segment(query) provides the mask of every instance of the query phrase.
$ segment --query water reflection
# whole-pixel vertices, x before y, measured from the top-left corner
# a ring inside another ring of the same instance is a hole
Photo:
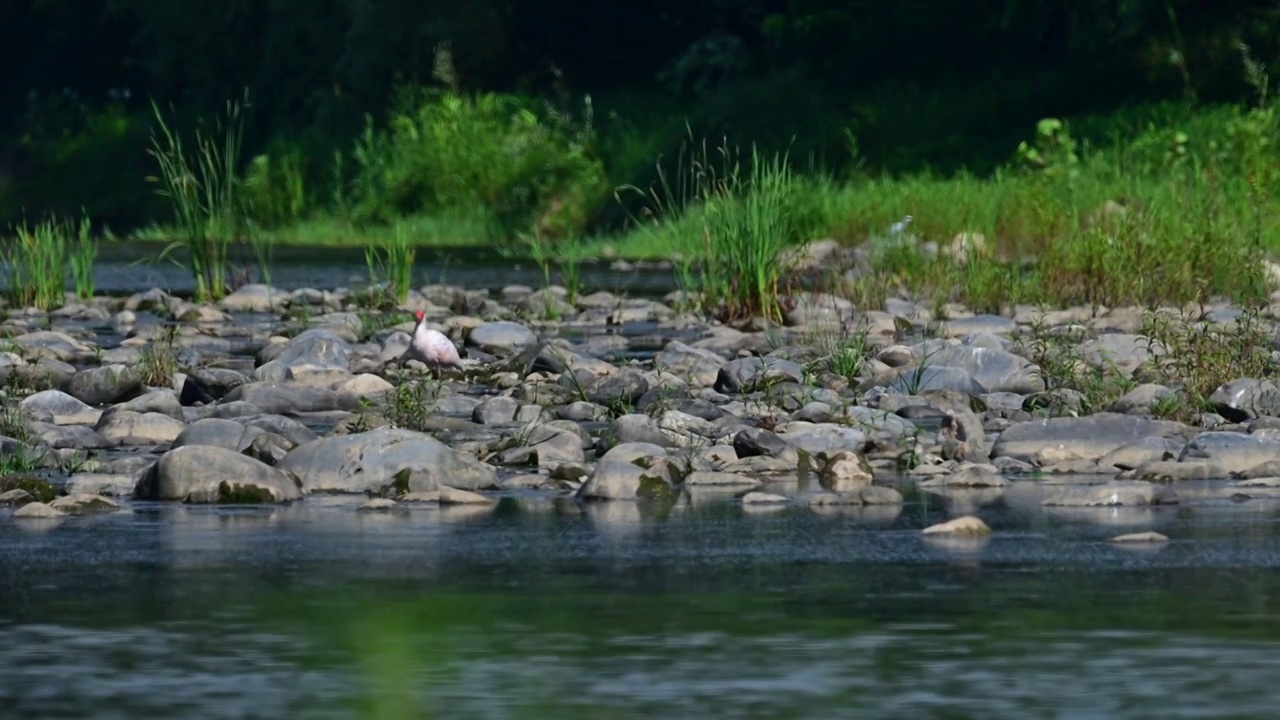
[[[225,509],[143,504],[107,516],[66,518],[41,534],[0,518],[0,716],[21,718],[814,717],[1188,717],[1218,714],[1265,717],[1280,699],[1273,680],[1280,630],[1280,537],[1273,507],[1228,503],[1161,508],[1045,508],[1010,493],[977,507],[995,534],[979,540],[925,538],[919,529],[952,516],[954,498],[908,492],[906,506],[809,508],[799,501],[760,513],[729,498],[677,504],[577,503],[563,496],[528,494],[505,498],[496,506],[416,507],[394,514],[361,512],[359,498],[317,498],[288,507]],[[1169,544],[1130,546],[1106,542],[1117,533],[1154,528],[1171,537]]]

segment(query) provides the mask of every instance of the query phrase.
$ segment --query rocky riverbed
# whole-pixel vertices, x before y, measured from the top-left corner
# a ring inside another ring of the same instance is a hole
[[[496,294],[443,285],[424,286],[396,310],[372,310],[354,293],[248,285],[214,305],[196,305],[158,290],[68,305],[50,314],[10,309],[0,332],[0,377],[4,390],[0,520],[52,524],[71,514],[119,511],[135,500],[199,503],[293,503],[321,494],[350,497],[351,512],[411,512],[448,505],[494,506],[496,492],[548,493],[587,503],[628,503],[659,509],[710,494],[757,509],[801,505],[823,513],[900,507],[907,485],[955,500],[954,520],[924,530],[931,536],[984,536],[983,507],[1029,491],[1045,507],[1092,507],[1241,502],[1280,496],[1280,390],[1265,378],[1275,364],[1275,318],[1268,309],[1246,311],[1226,305],[1171,310],[1162,321],[1140,308],[1046,310],[1017,306],[1000,315],[893,300],[868,311],[838,297],[810,292],[788,298],[785,323],[727,327],[683,311],[679,292],[660,300],[628,299],[602,291],[568,301],[563,290],[509,287]],[[468,368],[438,375],[404,356],[417,309],[465,350]],[[1149,532],[1120,538],[1138,543],[1164,540]],[[1193,391],[1217,373],[1210,393]],[[1206,348],[1241,361],[1217,362]],[[1234,367],[1256,370],[1252,376],[1231,376]]]

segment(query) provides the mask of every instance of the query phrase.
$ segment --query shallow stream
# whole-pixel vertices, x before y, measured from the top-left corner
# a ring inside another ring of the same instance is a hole
[[[1038,506],[1036,491],[1019,480],[1003,496],[943,497],[908,493],[906,506],[822,514],[803,506],[757,511],[716,494],[658,510],[621,502],[585,506],[550,495],[505,495],[495,509],[458,507],[376,515],[355,510],[359,501],[314,497],[292,507],[239,509],[137,504],[112,515],[0,523],[0,718],[833,718],[1116,718],[1273,717],[1280,700],[1280,611],[1280,501],[1209,502],[1183,507],[1057,511]],[[929,542],[918,530],[968,508],[971,499],[996,533],[986,544]],[[1118,533],[1149,528],[1170,536],[1167,545],[1127,547],[1105,542]]]

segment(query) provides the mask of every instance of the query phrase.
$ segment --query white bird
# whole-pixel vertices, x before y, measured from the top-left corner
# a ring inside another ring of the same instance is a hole
[[[904,233],[913,220],[912,215],[906,215],[903,219],[893,224],[888,231],[888,235],[892,236]]]
[[[419,310],[416,314],[417,322],[405,355],[406,359],[416,359],[438,370],[443,367],[462,368],[464,364],[454,343],[443,333],[427,327],[425,323],[425,311]]]

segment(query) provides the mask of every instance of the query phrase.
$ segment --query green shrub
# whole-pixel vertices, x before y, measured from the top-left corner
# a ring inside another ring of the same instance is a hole
[[[149,191],[143,179],[146,172],[147,123],[145,117],[130,111],[119,101],[95,108],[73,94],[57,93],[46,96],[30,94],[19,126],[13,129],[19,155],[28,159],[12,168],[0,167],[0,223],[20,223],[24,217],[71,216],[84,213],[98,225],[124,226],[150,220],[163,208]],[[0,140],[0,157],[9,149],[6,140]]]
[[[246,208],[255,222],[266,228],[277,228],[299,222],[310,209],[307,187],[308,165],[306,152],[302,144],[277,141],[260,154],[253,157],[245,170],[242,189]]]
[[[455,89],[410,88],[402,90],[385,127],[376,128],[370,119],[353,152],[352,210],[357,220],[386,222],[399,217],[418,215],[444,215],[486,219],[493,235],[506,240],[521,232],[536,232],[551,239],[580,235],[605,195],[604,167],[594,153],[590,117],[579,124],[559,113],[538,110],[533,102],[514,95],[491,94],[466,95]]]

